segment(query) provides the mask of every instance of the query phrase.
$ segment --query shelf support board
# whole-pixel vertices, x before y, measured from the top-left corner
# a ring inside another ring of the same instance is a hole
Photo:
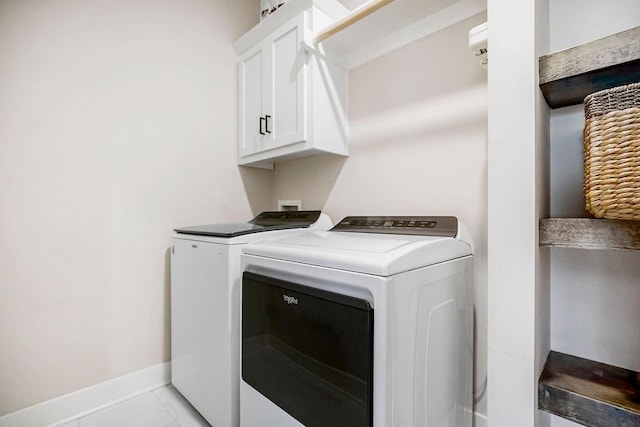
[[[578,248],[589,249],[640,250],[640,221],[631,221],[585,218],[550,218],[540,220],[539,229],[539,246]]]
[[[539,85],[548,104],[551,108],[558,108],[582,103],[585,96],[591,93],[617,86],[640,81],[640,27],[636,27],[589,43],[540,57],[539,62]]]
[[[640,425],[640,373],[574,356],[553,351],[549,355],[538,384],[538,408],[589,427],[630,427]]]

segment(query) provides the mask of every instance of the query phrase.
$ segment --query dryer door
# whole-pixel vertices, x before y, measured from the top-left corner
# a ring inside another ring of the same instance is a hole
[[[372,426],[373,358],[373,310],[367,301],[248,272],[243,274],[242,303],[242,379],[305,426],[347,427]]]

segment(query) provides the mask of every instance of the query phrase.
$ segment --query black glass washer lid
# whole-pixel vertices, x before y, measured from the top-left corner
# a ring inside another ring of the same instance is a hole
[[[199,235],[230,238],[248,234],[277,230],[301,228],[307,228],[311,225],[316,222],[322,211],[264,211],[249,222],[235,223],[214,224],[184,227],[173,230],[181,234]]]

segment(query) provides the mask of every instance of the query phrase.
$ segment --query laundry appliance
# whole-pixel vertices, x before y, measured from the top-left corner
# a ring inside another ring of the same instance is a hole
[[[292,237],[256,243],[243,248],[241,374],[241,427],[341,426],[408,427],[470,427],[472,418],[473,278],[472,242],[464,226],[454,217],[373,217],[346,217],[330,231],[316,231]]]
[[[333,225],[329,217],[319,211],[287,211],[283,212],[264,212],[248,222],[196,226],[176,229],[172,238],[171,257],[171,354],[172,360],[171,381],[180,392],[203,416],[213,426],[235,427],[239,425],[240,302],[241,260],[241,248],[252,242],[289,236],[312,230],[328,230]]]

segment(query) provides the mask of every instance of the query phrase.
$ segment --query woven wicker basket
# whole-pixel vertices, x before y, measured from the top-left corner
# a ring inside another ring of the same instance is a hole
[[[598,218],[633,220],[640,220],[640,82],[592,93],[585,98],[584,161],[584,191],[586,203],[586,209]]]

